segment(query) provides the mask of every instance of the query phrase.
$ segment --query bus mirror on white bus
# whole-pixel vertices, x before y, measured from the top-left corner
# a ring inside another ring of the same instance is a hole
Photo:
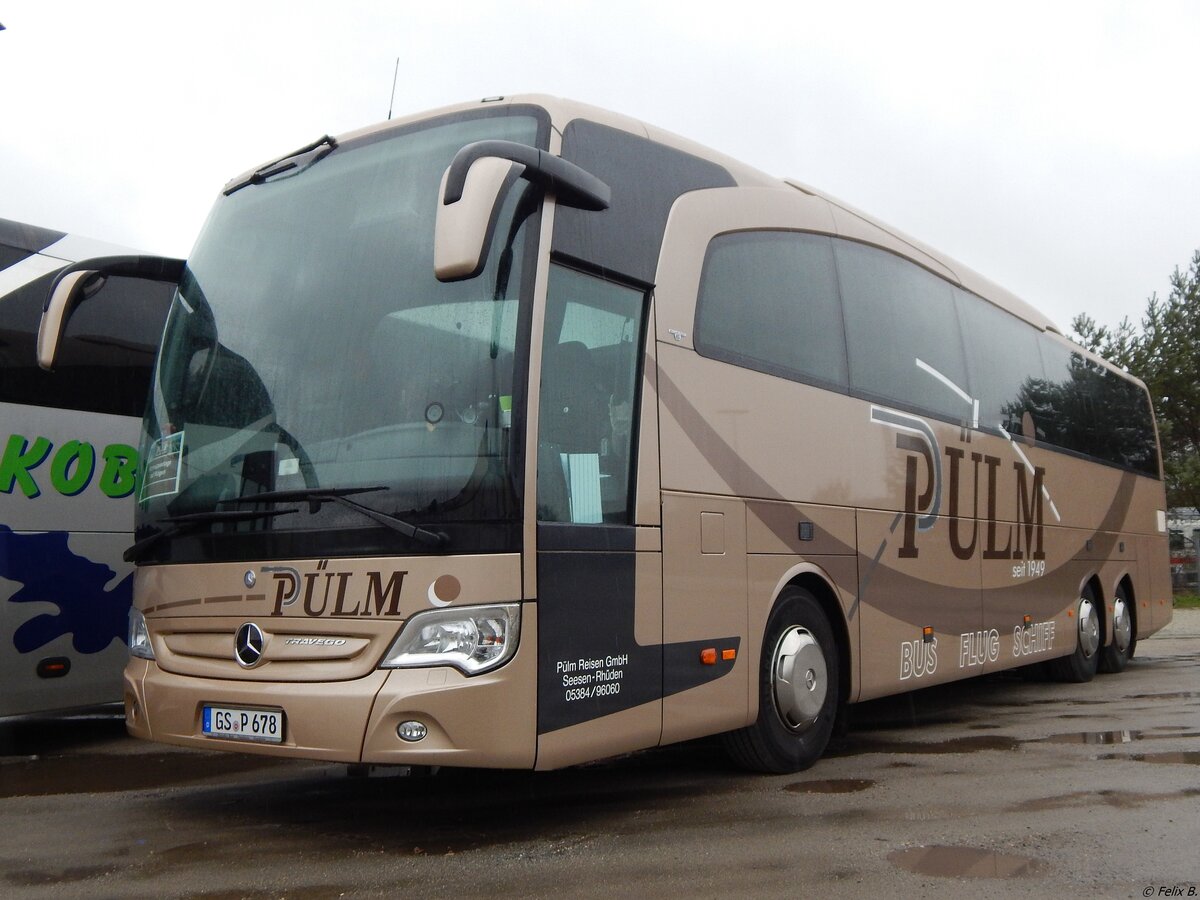
[[[572,163],[530,146],[507,141],[491,140],[467,144],[458,153],[442,177],[435,227],[434,268],[439,281],[455,281],[476,277],[482,270],[488,255],[500,207],[508,190],[516,179],[524,178],[554,195],[560,205],[595,211],[607,209],[611,201],[611,190],[604,182]]]
[[[112,256],[79,261],[61,269],[52,284],[40,321],[37,343],[37,360],[40,367],[48,371],[53,369],[67,324],[79,304],[97,292],[110,275],[134,277],[169,283],[178,283],[185,265],[184,260],[149,256]]]

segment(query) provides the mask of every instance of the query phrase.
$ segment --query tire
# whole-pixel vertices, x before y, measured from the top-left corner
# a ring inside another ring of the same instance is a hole
[[[1119,586],[1114,597],[1112,621],[1113,641],[1101,649],[1099,660],[1099,672],[1111,674],[1122,672],[1133,655],[1136,642],[1136,631],[1133,605],[1129,600],[1124,586]]]
[[[1076,646],[1071,655],[1047,662],[1048,672],[1054,680],[1075,683],[1084,683],[1092,680],[1097,671],[1101,654],[1100,637],[1102,630],[1100,617],[1103,613],[1095,598],[1094,590],[1088,585],[1082,591],[1075,608],[1076,634]]]
[[[758,718],[752,725],[724,736],[725,749],[736,764],[753,771],[778,774],[798,772],[813,765],[827,748],[841,704],[838,649],[830,622],[811,592],[791,585],[782,592],[767,622],[760,665]]]

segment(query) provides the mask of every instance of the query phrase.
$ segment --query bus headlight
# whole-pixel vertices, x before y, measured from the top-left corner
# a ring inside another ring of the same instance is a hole
[[[156,658],[149,636],[147,624],[143,612],[131,607],[129,615],[128,646],[131,656],[152,660]]]
[[[380,664],[380,668],[419,667],[451,665],[468,675],[478,674],[501,666],[511,658],[516,651],[520,628],[520,604],[513,604],[441,609],[418,613],[409,619]]]

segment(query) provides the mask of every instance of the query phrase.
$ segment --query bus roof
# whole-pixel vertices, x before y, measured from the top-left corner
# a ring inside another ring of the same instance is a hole
[[[737,185],[795,190],[825,200],[833,209],[835,218],[852,227],[854,239],[878,243],[905,256],[1040,329],[1062,335],[1062,330],[1047,316],[1025,301],[961,263],[870,215],[822,191],[797,180],[772,176],[744,163],[691,140],[637,119],[577,101],[540,94],[518,94],[486,98],[374,124],[341,136],[339,140],[345,141],[408,125],[433,116],[465,112],[485,106],[530,105],[547,110],[556,131],[561,133],[572,119],[585,119],[638,135],[725,167]]]

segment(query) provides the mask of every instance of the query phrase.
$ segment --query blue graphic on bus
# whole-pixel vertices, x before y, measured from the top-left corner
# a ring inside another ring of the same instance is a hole
[[[105,587],[117,573],[107,565],[78,555],[68,548],[68,532],[17,533],[0,524],[0,577],[24,585],[8,599],[13,603],[48,602],[60,608],[57,614],[42,613],[22,623],[12,634],[13,644],[20,653],[32,652],[65,635],[71,635],[75,651],[84,654],[101,652],[115,640],[126,641],[128,615],[132,599],[132,572],[109,590]]]

